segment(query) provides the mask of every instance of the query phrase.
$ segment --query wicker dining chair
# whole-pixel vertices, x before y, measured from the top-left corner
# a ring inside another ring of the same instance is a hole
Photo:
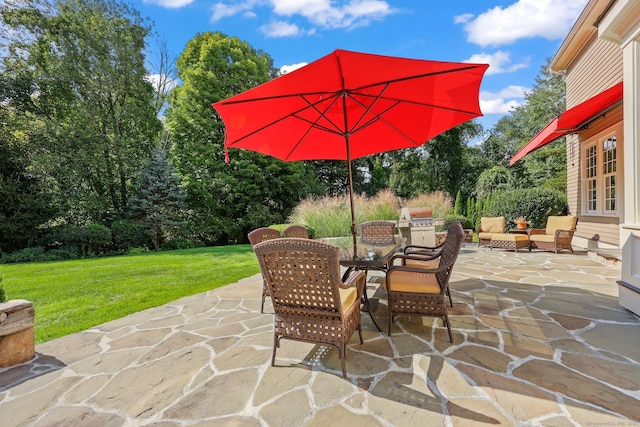
[[[272,228],[265,227],[261,227],[252,231],[248,234],[248,238],[251,244],[254,249],[257,244],[268,240],[277,239],[282,237],[280,231]],[[263,276],[263,288],[262,292],[261,313],[264,313],[264,306],[265,300],[269,295],[269,290],[266,281]]]
[[[453,222],[448,230],[447,236],[441,250],[431,258],[438,260],[438,265],[432,268],[421,268],[414,266],[393,265],[393,259],[403,259],[413,256],[400,254],[393,257],[390,267],[386,275],[386,289],[388,293],[389,319],[389,336],[396,316],[401,314],[410,315],[441,317],[448,331],[450,341],[453,342],[452,334],[447,310],[446,297],[449,290],[449,278],[465,237],[464,230],[459,222]]]
[[[396,221],[391,221],[376,220],[365,222],[360,224],[360,238],[363,243],[375,245],[389,245],[395,243],[395,235]]]
[[[339,259],[339,249],[333,245],[309,239],[285,238],[258,243],[254,248],[269,289],[274,308],[274,342],[271,366],[275,365],[276,352],[282,338],[336,347],[338,351],[342,366],[342,374],[346,379],[346,368],[345,364],[347,344],[356,329],[362,345],[360,301],[364,285],[364,273],[360,271],[353,272],[343,284],[341,277]]]
[[[284,237],[299,238],[309,238],[309,236],[307,230],[304,226],[296,225],[291,225],[284,229]]]

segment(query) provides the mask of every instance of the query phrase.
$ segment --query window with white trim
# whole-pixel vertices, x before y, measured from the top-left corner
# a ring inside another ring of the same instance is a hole
[[[609,215],[617,213],[617,139],[615,134],[601,139],[594,143],[584,147],[584,157],[583,192],[584,213],[599,215],[597,214]]]

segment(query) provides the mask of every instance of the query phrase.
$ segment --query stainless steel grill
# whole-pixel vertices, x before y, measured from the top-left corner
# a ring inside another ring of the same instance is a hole
[[[398,227],[401,233],[407,240],[406,245],[436,246],[435,227],[435,221],[432,216],[432,212],[430,208],[422,207],[416,208],[402,208],[398,223]]]

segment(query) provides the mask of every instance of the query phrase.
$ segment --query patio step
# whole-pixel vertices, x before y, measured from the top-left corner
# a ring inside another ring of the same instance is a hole
[[[618,249],[590,249],[588,252],[588,258],[605,265],[614,267],[621,268],[622,262],[622,251]]]

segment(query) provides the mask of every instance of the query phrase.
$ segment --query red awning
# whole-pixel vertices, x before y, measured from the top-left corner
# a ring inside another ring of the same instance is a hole
[[[511,166],[526,155],[559,138],[566,135],[577,132],[579,129],[599,115],[616,105],[622,100],[622,91],[623,81],[610,88],[562,113],[551,121],[532,139],[517,153],[511,158],[510,163]]]

